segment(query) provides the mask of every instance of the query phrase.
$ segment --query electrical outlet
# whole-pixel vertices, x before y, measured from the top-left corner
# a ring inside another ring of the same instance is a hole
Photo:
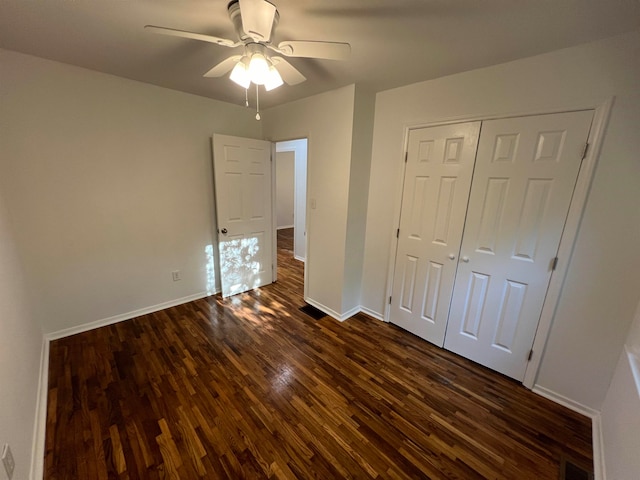
[[[12,480],[15,466],[15,462],[10,448],[9,444],[5,444],[2,451],[2,461],[9,480]]]
[[[181,280],[181,275],[179,270],[175,270],[177,271],[172,271],[172,278],[174,282],[177,281]]]

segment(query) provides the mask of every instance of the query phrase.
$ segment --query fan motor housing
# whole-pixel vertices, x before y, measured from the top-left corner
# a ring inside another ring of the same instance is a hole
[[[252,42],[254,41],[251,36],[246,33],[243,29],[239,0],[232,0],[227,7],[229,17],[240,40],[243,41],[247,41],[248,40]],[[270,36],[269,38],[273,38],[275,31],[277,25],[279,21],[279,12],[276,10]],[[266,43],[271,43],[269,42],[263,42]]]

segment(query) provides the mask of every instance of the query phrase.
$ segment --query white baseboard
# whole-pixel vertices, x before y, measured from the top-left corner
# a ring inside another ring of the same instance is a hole
[[[369,309],[361,306],[360,311],[373,318],[381,321],[385,321],[383,315],[379,314],[379,313]]]
[[[356,306],[341,315],[340,321],[344,321],[350,318],[355,315],[361,311],[361,307],[360,306]]]
[[[275,229],[278,230],[294,228],[294,225],[290,225],[288,226],[279,226]]]
[[[315,307],[337,320],[342,322],[355,315],[361,312],[377,320],[381,321],[385,321],[383,315],[379,314],[379,313],[362,306],[358,306],[351,309],[344,313],[340,314],[334,310],[314,300],[307,297],[305,300],[307,303]]]
[[[304,262],[306,261],[306,258],[298,255],[294,255],[294,258],[299,261]]]
[[[305,298],[305,302],[311,305],[320,310],[326,314],[337,320],[341,322],[354,315],[359,312],[359,306],[343,314],[341,314],[330,308],[326,306],[321,303],[307,297]]]
[[[31,456],[30,474],[29,477],[32,480],[39,480],[43,478],[44,472],[45,437],[47,410],[48,384],[49,356],[49,341],[43,334],[42,344],[36,404],[35,418],[33,434],[33,442]]]
[[[534,385],[533,392],[544,397],[573,411],[579,413],[592,419],[599,415],[599,412],[596,410],[581,404],[571,399],[539,385]]]
[[[307,297],[305,300],[307,303],[317,308],[340,322],[344,321],[361,312],[377,320],[384,321],[383,316],[379,314],[379,313],[362,306],[357,306],[351,309],[344,313],[340,314],[334,310],[314,300]]]
[[[601,418],[599,413],[594,417],[592,419],[592,433],[593,451],[594,473],[594,480],[606,480],[606,475],[604,451],[604,447]]]
[[[105,326],[109,325],[159,311],[168,308],[204,298],[210,295],[206,292],[200,292],[193,295],[188,296],[129,312],[99,320],[61,330],[45,334],[46,340],[55,340]]]
[[[307,297],[306,296],[305,301],[305,302],[311,305],[337,320],[341,321],[340,318],[340,314],[336,312],[332,309],[314,300]]]

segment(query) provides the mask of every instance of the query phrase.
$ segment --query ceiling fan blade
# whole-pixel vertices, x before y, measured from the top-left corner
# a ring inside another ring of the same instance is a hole
[[[241,55],[236,55],[229,57],[216,65],[203,75],[205,77],[220,77],[228,72],[239,62],[242,57]]]
[[[185,31],[169,28],[151,25],[147,25],[143,28],[148,31],[159,34],[179,37],[197,40],[212,43],[223,46],[230,47],[235,47],[243,44],[240,42],[235,42],[231,40],[208,35]]]
[[[274,20],[276,13],[276,6],[265,0],[239,0],[240,11],[241,15],[243,31],[256,41],[264,41],[266,42],[270,40]]]
[[[313,41],[284,41],[278,45],[277,50],[284,55],[291,57],[296,57],[317,58],[335,60],[345,60],[349,58],[351,51],[351,47],[348,43]]]
[[[284,81],[289,85],[295,85],[303,82],[307,79],[300,72],[287,61],[281,57],[276,56],[270,58],[274,66],[278,71]]]

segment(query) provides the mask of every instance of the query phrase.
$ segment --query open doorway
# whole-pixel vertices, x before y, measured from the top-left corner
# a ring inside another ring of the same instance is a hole
[[[277,246],[279,250],[289,251],[292,256],[297,260],[304,262],[306,258],[306,197],[307,175],[307,138],[276,143],[276,151],[275,164]]]

